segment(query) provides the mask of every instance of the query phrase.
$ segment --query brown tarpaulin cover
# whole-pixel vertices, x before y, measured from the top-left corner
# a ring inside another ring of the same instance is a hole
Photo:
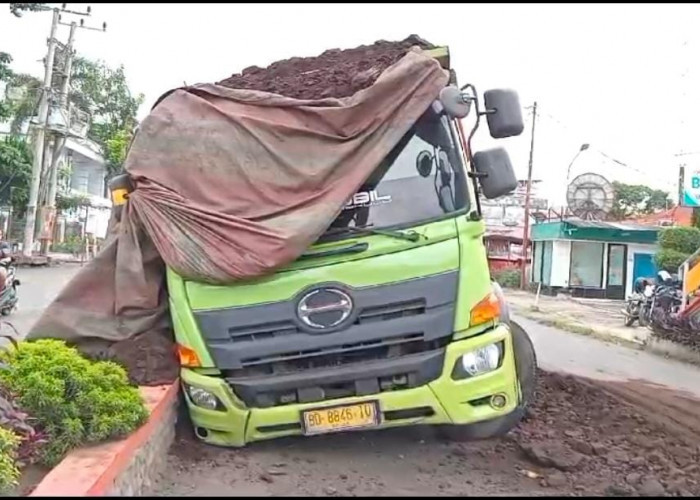
[[[187,279],[222,284],[266,274],[296,259],[323,233],[351,197],[446,85],[449,77],[437,61],[415,49],[384,71],[372,86],[344,99],[300,100],[263,92],[232,89],[210,84],[177,89],[160,102],[142,124],[124,164],[136,187],[125,207],[120,223],[112,223],[104,250],[74,277],[47,309],[29,334],[29,338],[53,337],[68,340],[88,354],[116,356],[132,371],[147,372],[154,361],[134,347],[137,336],[159,335],[162,350],[172,343],[168,335],[167,296],[164,279],[164,263]],[[137,375],[141,383],[160,382],[147,375]],[[126,339],[135,340],[122,352],[116,352]]]

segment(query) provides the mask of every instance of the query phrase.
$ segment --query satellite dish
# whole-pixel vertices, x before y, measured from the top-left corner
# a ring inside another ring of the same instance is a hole
[[[574,215],[585,220],[603,220],[607,218],[607,215],[613,207],[614,189],[611,183],[601,175],[593,173],[585,173],[574,178],[567,188],[567,201],[569,208]]]

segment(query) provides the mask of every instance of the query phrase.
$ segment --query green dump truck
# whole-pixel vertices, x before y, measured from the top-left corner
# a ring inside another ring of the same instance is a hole
[[[485,92],[482,106],[473,85],[458,88],[453,71],[451,82],[347,204],[329,228],[299,259],[270,275],[225,286],[188,281],[169,268],[166,274],[170,309],[181,365],[181,381],[196,436],[209,444],[240,447],[254,441],[279,437],[420,424],[436,425],[453,439],[484,438],[504,433],[518,423],[534,390],[537,363],[528,334],[510,320],[501,289],[490,279],[483,237],[486,228],[480,213],[479,194],[492,198],[512,192],[517,183],[506,152],[501,148],[470,154],[470,141],[481,118],[486,117],[492,138],[504,138],[522,134],[523,122],[517,95],[504,89]],[[449,67],[449,52],[444,48],[433,51],[445,69]],[[468,134],[463,131],[460,120],[468,116],[477,120]]]

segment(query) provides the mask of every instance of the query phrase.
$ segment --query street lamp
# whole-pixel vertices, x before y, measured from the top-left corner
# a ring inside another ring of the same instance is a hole
[[[573,164],[581,152],[582,152],[588,149],[590,145],[587,143],[585,143],[580,146],[580,148],[575,155],[571,161],[567,169],[567,173],[566,180],[567,186],[570,176],[570,171]]]

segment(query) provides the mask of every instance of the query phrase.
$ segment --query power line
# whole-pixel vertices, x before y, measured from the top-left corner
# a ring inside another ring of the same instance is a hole
[[[634,167],[612,157],[600,149],[592,145],[591,144],[590,149],[595,151],[616,164],[620,166],[645,176],[653,178],[659,181],[663,181],[664,184],[668,183],[668,179],[657,174]],[[565,129],[569,136],[573,138],[575,132],[557,118],[546,111],[537,110],[539,115],[550,119],[558,124]],[[580,133],[575,135],[580,136]]]

